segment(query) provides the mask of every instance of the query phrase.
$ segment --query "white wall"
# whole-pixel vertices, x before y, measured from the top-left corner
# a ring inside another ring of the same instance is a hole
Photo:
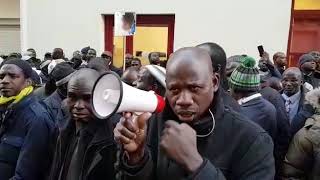
[[[0,54],[8,54],[14,52],[19,52],[20,50],[20,20],[19,22],[20,14],[20,4],[19,0],[0,0]]]
[[[19,0],[0,0],[0,18],[18,18],[20,17]]]
[[[76,50],[88,45],[99,50],[98,54],[104,49],[104,23],[101,14],[112,14],[117,11],[134,11],[138,14],[175,14],[175,29],[174,48],[177,49],[181,47],[196,45],[203,42],[212,41],[221,44],[225,49],[228,56],[236,54],[246,54],[257,57],[257,46],[263,44],[266,50],[272,54],[276,51],[282,51],[286,52],[290,20],[291,4],[291,0],[209,0],[195,1],[163,0],[159,1],[153,0],[93,0],[91,1],[83,0],[21,0],[22,36],[23,49],[31,47],[35,48],[41,56],[47,51],[51,51],[53,48],[58,47],[65,49],[67,55],[71,55],[72,51]]]

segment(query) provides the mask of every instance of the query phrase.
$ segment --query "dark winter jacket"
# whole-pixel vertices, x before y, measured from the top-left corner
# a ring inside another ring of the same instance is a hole
[[[293,140],[290,145],[288,152],[286,156],[284,165],[283,169],[283,173],[284,179],[288,180],[292,179],[315,180],[319,180],[320,178],[320,125],[320,105],[319,101],[320,95],[320,89],[316,89],[307,94],[306,98],[309,104],[310,104],[316,109],[316,113],[310,118],[308,118],[303,128],[294,136]]]
[[[226,107],[227,106],[228,106],[233,110],[241,114],[242,114],[241,112],[241,108],[240,106],[234,98],[224,90],[221,90],[221,95],[223,99],[223,101]]]
[[[178,119],[167,105],[164,112],[155,116],[149,120],[148,141],[144,157],[140,164],[133,166],[127,166],[125,156],[122,156],[122,166],[125,175],[125,179],[130,180],[177,180],[184,179],[207,180],[257,180],[272,180],[274,176],[273,144],[271,138],[263,129],[232,110],[226,108],[217,93],[215,96],[215,101],[211,108],[215,118],[215,128],[212,134],[204,138],[197,137],[197,144],[198,150],[204,161],[198,170],[193,174],[188,174],[182,167],[172,160],[168,158],[164,152],[159,149],[159,143],[165,121],[169,119]],[[212,121],[201,121],[207,123],[202,123],[192,127],[200,134],[206,134],[212,125]],[[212,117],[205,117],[206,119]]]
[[[81,166],[81,172],[79,180],[104,180],[106,179],[111,180],[115,179],[116,172],[114,168],[115,163],[117,158],[116,154],[117,152],[117,148],[113,136],[113,131],[110,119],[106,120],[100,120],[96,119],[96,121],[89,123],[84,136],[83,141],[78,142],[85,145],[85,151]],[[75,124],[73,120],[69,120],[67,126],[60,133],[57,143],[55,155],[50,175],[50,180],[64,180],[66,176],[63,170],[68,170],[70,163],[70,158],[73,154],[68,153],[70,142],[74,135],[75,129]]]
[[[121,68],[118,68],[112,65],[110,66],[110,70],[118,74],[120,78],[122,76],[123,72]]]
[[[261,93],[263,98],[264,98],[274,105],[276,108],[277,116],[276,114],[277,124],[277,136],[274,143],[275,147],[274,154],[275,152],[276,170],[277,174],[280,175],[280,174],[282,163],[287,152],[290,141],[290,127],[289,118],[286,112],[285,106],[281,96],[279,92],[269,87],[266,87],[262,89],[261,88],[260,93]]]
[[[267,66],[272,77],[275,77],[281,79],[282,77],[281,73],[279,72],[278,68],[277,68],[272,64],[267,63],[266,66]]]
[[[42,71],[39,75],[41,79],[42,84],[43,84],[47,83],[49,79],[48,75],[45,75]]]
[[[33,95],[29,95],[20,102],[11,108],[3,109],[0,111],[2,124],[1,125],[0,162],[0,179],[5,180],[9,179],[16,180],[43,180],[47,175],[52,158],[56,137],[57,130],[47,111],[43,107],[42,105],[38,103],[36,99]]]
[[[62,107],[62,98],[59,94],[57,90],[47,98],[44,101],[44,102],[49,109],[49,113],[51,113],[51,118],[52,116],[55,123],[59,129],[63,128],[66,124],[66,113],[64,112],[68,112]]]
[[[34,94],[37,99],[40,100],[45,100],[49,95],[46,94],[45,90],[45,86],[41,86],[43,87],[40,87],[34,90]]]
[[[314,89],[315,88],[316,88],[320,86],[320,78],[317,72],[315,75],[315,73],[311,73],[313,74],[307,75],[306,74],[302,77],[304,77],[304,82],[306,82],[312,85]]]
[[[241,105],[241,109],[244,114],[252,121],[256,123],[266,131],[267,131],[274,141],[275,141],[277,134],[277,127],[276,110],[274,106],[269,102],[262,97],[258,97]]]

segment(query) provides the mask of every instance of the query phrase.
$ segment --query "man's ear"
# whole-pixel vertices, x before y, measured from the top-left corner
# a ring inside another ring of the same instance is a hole
[[[31,86],[32,85],[32,81],[31,78],[27,78],[29,79],[26,79],[26,87]]]
[[[220,74],[215,72],[214,72],[212,76],[212,83],[214,92],[217,92],[219,88],[220,84]]]

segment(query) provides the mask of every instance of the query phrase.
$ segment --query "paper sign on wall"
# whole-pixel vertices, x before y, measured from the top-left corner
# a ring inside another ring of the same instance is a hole
[[[114,36],[131,36],[135,34],[136,28],[136,14],[133,12],[116,12],[114,18],[115,25],[114,28]]]

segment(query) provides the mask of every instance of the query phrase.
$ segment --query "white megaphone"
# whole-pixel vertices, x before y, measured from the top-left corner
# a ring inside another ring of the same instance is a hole
[[[121,81],[120,77],[116,74],[112,72],[107,72],[99,77],[94,86],[92,96],[93,111],[96,116],[101,119],[105,119],[109,117],[115,113],[126,112],[160,112],[164,109],[165,103],[163,97],[156,95],[153,91],[148,92],[134,88]]]

